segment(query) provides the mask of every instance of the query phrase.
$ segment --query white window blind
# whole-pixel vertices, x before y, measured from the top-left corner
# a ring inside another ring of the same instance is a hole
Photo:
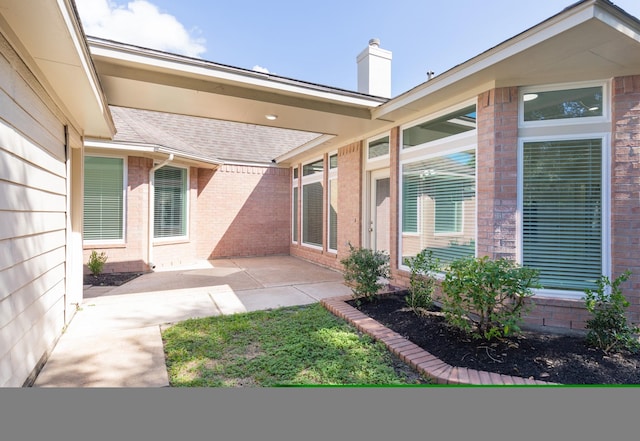
[[[338,244],[337,235],[338,207],[338,180],[334,178],[329,180],[329,216],[328,241],[329,245],[328,248],[332,250],[337,250],[337,242]]]
[[[475,151],[469,150],[404,164],[402,168],[402,204],[403,258],[414,256],[424,248],[432,250],[434,256],[445,262],[450,262],[458,257],[474,255],[476,226],[475,211]]]
[[[540,270],[540,283],[547,289],[582,290],[595,287],[595,281],[602,273],[602,139],[584,139],[580,140],[538,142],[524,142],[523,147],[523,185],[522,189],[523,217],[522,235],[523,265]]]
[[[96,241],[124,240],[123,220],[124,208],[124,158],[113,158],[86,156],[84,163],[84,239]]]
[[[187,232],[186,224],[187,214],[187,169],[165,166],[155,171],[154,178],[154,238],[161,238],[186,236]]]
[[[307,244],[322,247],[323,221],[323,188],[321,182],[315,182],[303,185],[303,196],[302,201],[303,205],[302,222],[302,241]]]
[[[298,242],[298,212],[298,187],[293,187],[292,206],[292,214],[293,212],[292,219],[292,239],[294,242]]]

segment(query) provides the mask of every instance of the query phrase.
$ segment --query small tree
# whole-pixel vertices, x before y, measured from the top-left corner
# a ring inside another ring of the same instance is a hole
[[[405,263],[410,269],[410,273],[409,293],[406,299],[407,305],[411,308],[414,313],[418,314],[421,309],[427,309],[433,305],[433,293],[435,286],[435,281],[434,277],[439,268],[439,260],[434,258],[432,250],[424,249],[414,257],[405,258]]]
[[[349,256],[341,260],[344,270],[343,272],[345,281],[351,288],[354,298],[359,302],[361,298],[370,301],[374,299],[380,290],[385,285],[384,279],[390,278],[390,259],[388,253],[381,251],[375,251],[365,248],[358,248],[354,247],[349,243],[350,252]]]
[[[532,306],[525,301],[533,295],[532,288],[539,288],[537,270],[519,266],[514,262],[504,258],[492,260],[486,256],[477,258],[471,257],[459,258],[451,263],[443,281],[442,286],[445,297],[443,301],[443,310],[448,323],[470,333],[475,338],[483,337],[489,340],[495,337],[500,337],[520,332],[521,316]]]
[[[593,317],[586,322],[586,328],[589,330],[586,337],[588,344],[601,349],[606,353],[622,349],[626,349],[632,352],[637,352],[640,348],[640,343],[638,339],[639,327],[628,323],[625,313],[630,304],[623,294],[620,285],[630,278],[631,272],[627,270],[611,282],[607,276],[601,276],[597,282],[597,290],[586,289],[584,298],[586,308]]]
[[[88,267],[92,275],[96,277],[102,273],[104,265],[108,258],[104,251],[99,254],[94,249],[90,255],[88,263]]]

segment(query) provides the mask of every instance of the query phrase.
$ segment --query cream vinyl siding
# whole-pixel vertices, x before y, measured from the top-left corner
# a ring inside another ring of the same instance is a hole
[[[67,187],[64,122],[61,115],[19,56],[0,33],[0,387],[21,387],[44,355],[51,350],[65,323],[66,261]]]

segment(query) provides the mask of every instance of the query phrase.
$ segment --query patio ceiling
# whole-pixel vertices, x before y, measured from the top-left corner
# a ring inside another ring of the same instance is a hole
[[[325,135],[315,141],[314,145],[339,147],[353,139],[358,139],[361,134],[384,126],[386,122],[371,119],[371,110],[388,100],[387,99],[295,80],[148,49],[100,39],[89,37],[91,52],[102,85],[110,105],[182,114],[257,125],[311,132]],[[266,115],[278,115],[276,120],[268,120]]]

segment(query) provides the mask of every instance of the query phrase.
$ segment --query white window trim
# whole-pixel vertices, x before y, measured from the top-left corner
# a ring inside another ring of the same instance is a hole
[[[327,251],[335,254],[337,253],[337,249],[330,248],[330,233],[331,221],[330,217],[331,199],[331,180],[338,180],[338,167],[331,169],[330,166],[330,157],[337,155],[337,151],[333,151],[327,155],[329,168],[328,172],[327,183],[327,192],[326,210],[327,215],[326,228],[326,243]]]
[[[84,158],[89,157],[95,157],[115,159],[123,159],[123,200],[122,239],[112,239],[104,240],[100,239],[96,240],[84,240],[84,230],[83,233],[83,245],[89,246],[102,245],[125,245],[127,236],[127,199],[128,177],[128,165],[127,156],[85,153],[83,159],[83,184],[85,179],[84,164]],[[84,189],[83,191],[83,211],[84,209]],[[83,226],[84,224],[84,217],[83,219]]]
[[[519,128],[531,128],[535,127],[539,128],[561,126],[570,126],[586,124],[608,123],[611,122],[610,100],[611,94],[610,92],[611,84],[610,80],[600,80],[598,81],[575,82],[569,83],[559,83],[546,85],[521,87],[519,90],[518,109],[518,124]],[[603,100],[603,115],[579,118],[570,118],[536,121],[524,121],[524,95],[539,92],[544,92],[566,90],[593,87],[597,87],[602,86]]]
[[[190,227],[190,167],[172,163],[165,165],[170,167],[184,169],[186,170],[185,187],[185,235],[165,237],[157,238],[153,236],[153,244],[164,244],[174,242],[181,242],[188,241],[190,230],[189,225]],[[154,217],[154,224],[149,227],[154,231],[153,235],[155,236],[155,214]],[[154,214],[156,201],[154,195],[153,206]],[[153,190],[155,194],[155,171],[154,176]]]
[[[323,245],[319,246],[315,244],[304,242],[303,232],[304,228],[304,186],[312,183],[320,182],[323,188],[323,198],[325,193],[324,182],[324,178],[328,164],[323,161],[323,169],[322,173],[315,173],[305,176],[304,175],[299,177],[300,183],[300,188],[299,192],[301,200],[301,208],[300,212],[301,224],[301,228],[299,232],[299,242],[302,246],[321,251],[323,251]],[[301,169],[301,174],[305,174],[303,172],[304,166],[313,163],[323,160],[322,156],[317,158],[303,163]],[[322,240],[325,240],[324,236]]]
[[[523,174],[524,170],[523,157],[523,148],[525,143],[532,142],[559,141],[572,141],[586,139],[602,139],[602,172],[601,176],[602,202],[602,214],[601,274],[611,278],[611,255],[610,251],[611,241],[611,224],[610,220],[611,206],[610,181],[611,183],[610,159],[611,149],[610,145],[611,137],[609,133],[597,132],[599,133],[577,133],[572,136],[543,136],[519,138],[518,143],[517,162],[517,201],[516,224],[516,254],[518,263],[523,264],[523,221],[522,217],[523,209]],[[533,289],[534,294],[539,297],[566,299],[580,299],[584,296],[584,292],[552,289]]]

